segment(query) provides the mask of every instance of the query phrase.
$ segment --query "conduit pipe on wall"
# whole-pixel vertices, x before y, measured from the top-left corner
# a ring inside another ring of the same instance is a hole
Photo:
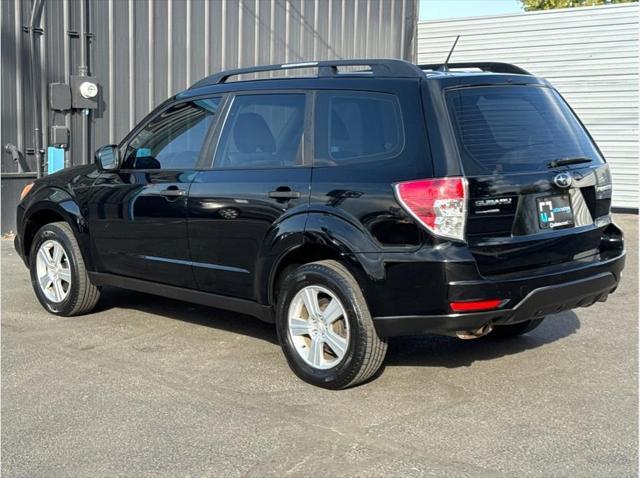
[[[33,138],[34,154],[37,171],[37,177],[41,178],[43,168],[42,151],[43,137],[42,135],[40,93],[36,93],[39,86],[38,77],[37,73],[39,64],[37,43],[38,45],[38,34],[42,33],[40,26],[44,4],[44,0],[34,0],[33,2],[29,26],[30,44],[30,68],[29,70],[30,84],[33,90],[32,112],[34,124],[33,133]]]
[[[78,76],[85,77],[91,75],[91,40],[94,35],[91,28],[92,11],[91,0],[80,0],[79,4],[80,22],[80,29],[79,33],[80,45],[80,55],[78,69]],[[76,160],[75,164],[89,164],[92,160],[93,155],[91,138],[92,134],[92,122],[93,118],[91,109],[87,108],[80,111],[81,117],[81,146],[79,156],[80,161]]]

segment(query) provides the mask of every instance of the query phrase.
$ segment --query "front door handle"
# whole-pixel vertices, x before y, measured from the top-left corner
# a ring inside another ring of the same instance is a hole
[[[160,195],[167,197],[180,197],[185,196],[187,195],[187,191],[178,188],[174,186],[173,187],[169,187],[166,189],[160,191]]]
[[[271,191],[267,194],[271,198],[283,200],[281,199],[289,199],[300,198],[301,196],[300,192],[282,188],[278,188],[277,190]]]

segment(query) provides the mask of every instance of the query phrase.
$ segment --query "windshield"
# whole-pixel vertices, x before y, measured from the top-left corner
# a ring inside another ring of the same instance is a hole
[[[603,160],[587,134],[567,105],[554,89],[543,87],[508,85],[464,88],[448,91],[446,95],[447,102],[459,145],[465,174],[476,175],[510,172],[527,172],[547,169],[550,162],[559,159],[582,157],[592,159],[591,164],[601,164]]]

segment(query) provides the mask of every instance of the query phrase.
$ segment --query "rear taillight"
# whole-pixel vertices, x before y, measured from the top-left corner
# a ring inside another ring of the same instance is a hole
[[[595,170],[596,182],[596,199],[600,199],[611,198],[612,194],[612,183],[610,170],[608,164],[604,164]]]
[[[466,179],[459,177],[453,177],[410,181],[398,183],[393,186],[398,200],[409,213],[432,233],[438,236],[463,241],[465,230],[467,210],[466,202],[467,190]]]

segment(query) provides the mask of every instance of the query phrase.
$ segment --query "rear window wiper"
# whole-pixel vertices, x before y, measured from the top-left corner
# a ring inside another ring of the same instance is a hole
[[[592,159],[587,157],[572,157],[568,158],[564,158],[550,161],[547,166],[549,168],[554,168],[560,166],[568,165],[585,163],[592,162]]]

